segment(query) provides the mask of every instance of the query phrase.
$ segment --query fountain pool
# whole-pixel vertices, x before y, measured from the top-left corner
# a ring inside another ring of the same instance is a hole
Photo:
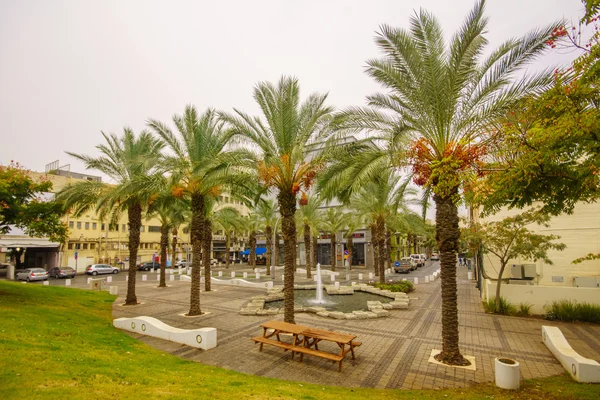
[[[313,289],[298,289],[294,291],[294,298],[296,306],[308,307],[313,306],[318,306],[323,307],[330,311],[351,312],[357,310],[368,310],[367,305],[367,301],[378,301],[382,303],[387,303],[393,301],[393,299],[369,293],[359,292],[355,291],[353,295],[328,295],[325,290],[321,289],[322,298],[322,302],[316,301],[317,296],[317,291]],[[282,299],[277,301],[267,302],[263,305],[265,309],[284,308],[284,303]]]

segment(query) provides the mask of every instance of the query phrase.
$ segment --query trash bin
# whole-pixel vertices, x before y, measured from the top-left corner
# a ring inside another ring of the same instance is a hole
[[[93,290],[103,290],[106,281],[105,278],[99,278],[93,279],[94,278],[90,279],[90,289]]]
[[[472,268],[472,259],[468,258],[470,259],[467,259],[467,264],[468,270],[471,270]]]

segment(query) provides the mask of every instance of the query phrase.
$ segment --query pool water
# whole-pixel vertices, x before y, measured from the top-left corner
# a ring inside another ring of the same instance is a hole
[[[316,297],[316,290],[295,290],[294,295],[295,305],[304,307],[317,306],[323,307],[330,311],[351,312],[357,310],[361,310],[368,311],[367,305],[367,301],[378,301],[382,303],[387,303],[393,301],[393,299],[386,297],[358,291],[351,295],[328,295],[325,289],[323,292],[323,298],[324,302],[320,304],[315,301]],[[264,306],[265,309],[284,308],[284,300],[278,300],[280,301],[266,302]]]

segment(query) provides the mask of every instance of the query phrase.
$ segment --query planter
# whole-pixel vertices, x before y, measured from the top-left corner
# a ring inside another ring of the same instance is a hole
[[[501,387],[499,388],[514,390],[519,389],[520,385],[520,367],[519,363],[515,360],[508,358],[495,358],[495,380],[496,386]]]

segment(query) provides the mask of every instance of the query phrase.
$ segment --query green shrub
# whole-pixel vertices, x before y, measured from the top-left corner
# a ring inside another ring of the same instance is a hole
[[[400,281],[399,282],[387,284],[375,283],[375,287],[376,287],[383,290],[389,290],[392,292],[398,292],[409,293],[413,291],[414,291],[414,287],[411,281]]]
[[[568,300],[553,301],[549,306],[546,307],[547,313],[546,318],[551,320],[570,321],[576,321],[596,323],[600,323],[600,306],[584,302],[585,303],[577,303],[576,301]]]
[[[517,315],[522,316],[527,316],[530,314],[530,310],[532,306],[531,304],[524,302],[526,303],[519,303],[517,312],[516,313]]]
[[[486,313],[508,315],[515,315],[517,312],[516,308],[504,297],[500,297],[500,300],[498,308],[496,306],[495,297],[483,302],[484,309]]]

